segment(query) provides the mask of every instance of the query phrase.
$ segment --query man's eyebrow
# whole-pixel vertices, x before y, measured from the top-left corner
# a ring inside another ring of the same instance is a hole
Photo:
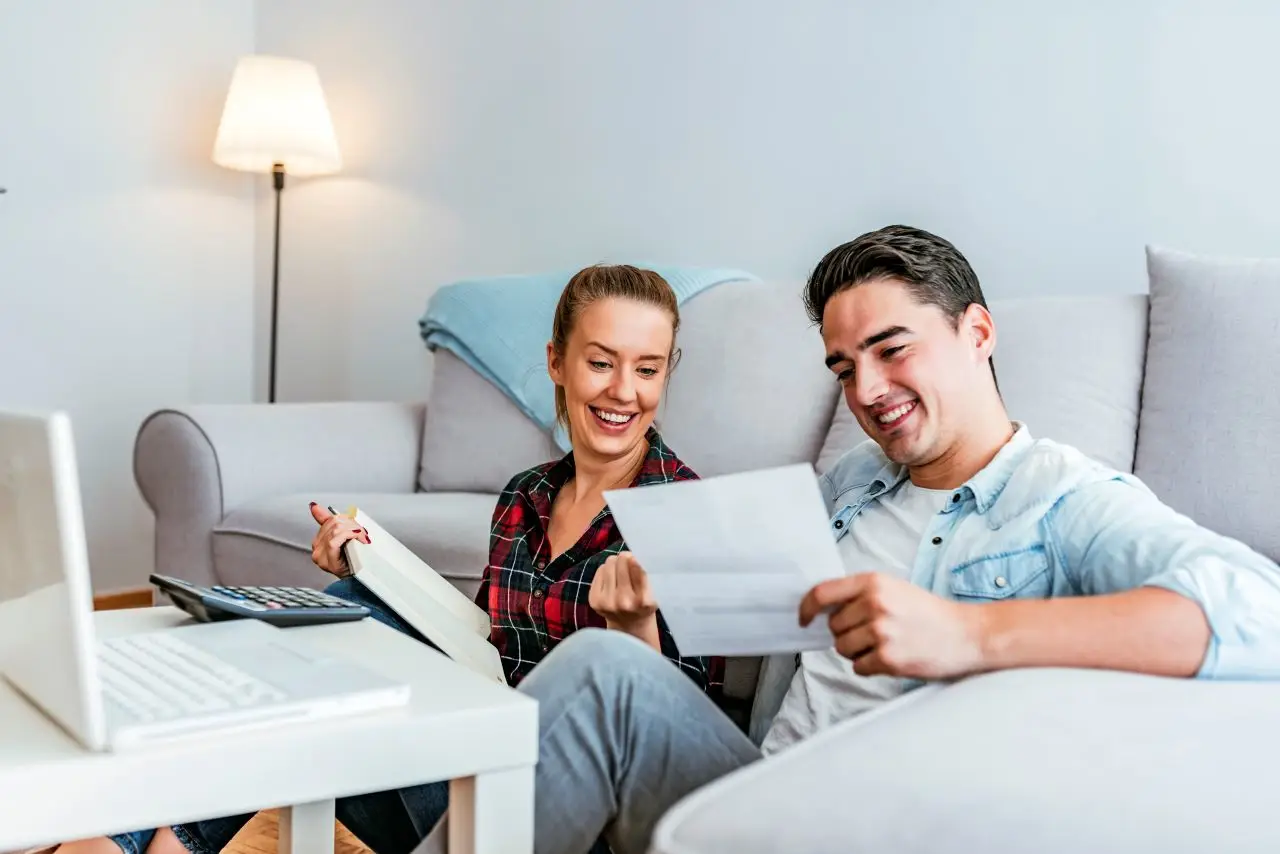
[[[862,343],[858,345],[858,350],[863,351],[887,340],[902,334],[911,334],[911,330],[903,326],[893,326],[866,338]]]
[[[894,326],[885,329],[867,338],[858,345],[857,350],[862,351],[902,334],[911,334],[912,330],[903,326]],[[840,362],[848,360],[848,356],[841,351],[837,350],[828,355],[825,360],[826,367],[830,368]]]

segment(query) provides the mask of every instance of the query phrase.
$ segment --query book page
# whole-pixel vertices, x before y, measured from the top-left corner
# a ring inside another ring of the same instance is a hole
[[[354,518],[370,532],[370,544],[351,540],[343,548],[357,581],[366,587],[402,619],[435,644],[451,659],[486,677],[506,685],[506,678],[497,649],[489,642],[489,615],[477,607],[467,597],[363,513],[358,512]]]
[[[476,633],[487,638],[490,632],[489,615],[446,579],[441,576],[419,557],[362,511],[357,510],[354,519],[370,533],[370,545],[351,540],[347,545],[350,551],[360,553],[364,564],[380,575],[390,571],[402,576],[407,582],[418,587]],[[365,554],[376,555],[377,560],[370,560]]]

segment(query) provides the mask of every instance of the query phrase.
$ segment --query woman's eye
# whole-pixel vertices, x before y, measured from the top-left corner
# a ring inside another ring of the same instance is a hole
[[[592,360],[589,364],[594,368],[598,370],[603,370],[608,369],[609,365],[607,362],[596,360]]]
[[[653,368],[642,368],[638,370],[640,374],[646,377],[652,377],[658,374],[657,369]]]

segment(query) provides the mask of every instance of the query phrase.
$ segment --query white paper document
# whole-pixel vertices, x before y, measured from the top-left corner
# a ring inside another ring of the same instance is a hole
[[[845,575],[814,472],[807,463],[703,479],[608,491],[604,495],[627,546],[648,575],[652,592],[682,655],[758,655],[828,648],[833,643],[824,614],[804,629],[799,625],[799,604],[806,593],[819,582]]]

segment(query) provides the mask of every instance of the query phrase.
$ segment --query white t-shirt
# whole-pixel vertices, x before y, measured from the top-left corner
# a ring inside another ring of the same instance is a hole
[[[853,662],[832,648],[802,653],[799,667],[761,748],[766,755],[784,749],[824,728],[865,711],[901,693],[903,680],[891,676],[861,676],[853,672]],[[917,487],[907,478],[893,492],[870,504],[859,513],[838,545],[847,574],[874,571],[909,579],[921,540],[933,516],[939,512],[955,490],[931,490]]]

